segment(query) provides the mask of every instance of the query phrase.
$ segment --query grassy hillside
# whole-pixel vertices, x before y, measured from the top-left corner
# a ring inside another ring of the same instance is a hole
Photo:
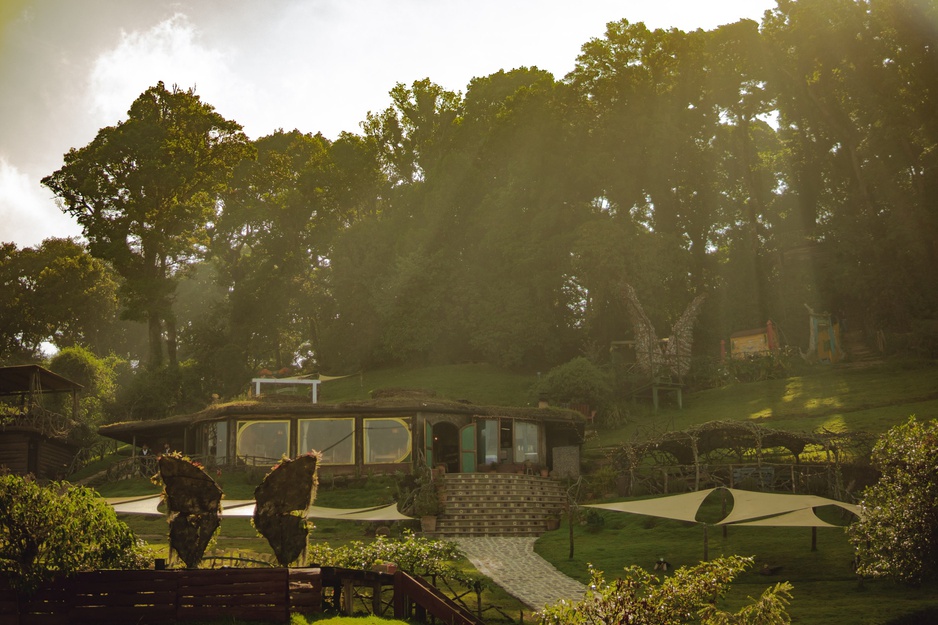
[[[696,424],[717,420],[745,420],[776,429],[811,432],[821,430],[883,432],[914,414],[923,419],[938,418],[938,365],[920,363],[913,367],[889,363],[866,368],[818,365],[790,378],[747,383],[734,383],[722,387],[685,395],[681,411],[672,403],[664,404],[656,416],[645,403],[633,405],[628,422],[620,428],[603,431],[587,445],[593,448],[614,445],[649,431],[681,430]]]

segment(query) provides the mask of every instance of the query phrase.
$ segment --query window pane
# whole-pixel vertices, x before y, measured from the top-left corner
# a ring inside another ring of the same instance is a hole
[[[248,464],[272,464],[281,460],[289,451],[289,421],[238,421],[237,455]]]
[[[207,456],[214,460],[215,464],[226,464],[227,460],[227,427],[228,423],[224,421],[214,423],[210,424],[207,430]]]
[[[411,436],[410,427],[407,420],[399,418],[377,418],[364,420],[364,443],[365,463],[398,463],[408,461],[411,451]]]
[[[478,423],[478,445],[479,463],[490,464],[498,462],[498,420],[485,420]]]
[[[322,465],[355,464],[355,442],[354,433],[355,423],[353,418],[343,419],[313,419],[299,421],[299,438],[298,453],[302,454],[314,450],[322,453]]]
[[[537,464],[539,458],[538,435],[538,426],[534,423],[516,421],[514,425],[515,450],[514,455],[514,462],[520,463],[529,460]]]

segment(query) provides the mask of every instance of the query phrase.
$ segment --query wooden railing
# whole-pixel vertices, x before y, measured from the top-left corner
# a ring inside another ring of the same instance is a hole
[[[355,598],[360,596],[356,590],[363,587],[371,590],[370,604],[364,609],[380,616],[390,607],[395,617],[427,622],[428,615],[449,625],[483,625],[482,621],[451,600],[425,580],[399,571],[394,574],[327,567],[297,569],[275,568],[187,569],[85,572],[46,584],[27,597],[19,597],[4,578],[0,577],[0,625],[57,625],[90,624],[116,625],[125,623],[148,624],[231,619],[283,623],[289,623],[291,613],[313,614],[323,612],[327,589],[331,591],[332,607],[348,615],[356,612]],[[384,589],[393,590],[393,596],[386,603],[382,595]]]
[[[484,622],[457,604],[432,585],[420,578],[401,571],[394,573],[394,617],[398,619],[413,620],[426,624],[428,615],[448,625],[484,625]]]

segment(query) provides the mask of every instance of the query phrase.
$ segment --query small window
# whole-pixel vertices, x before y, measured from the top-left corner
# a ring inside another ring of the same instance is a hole
[[[327,419],[304,419],[299,421],[299,436],[298,453],[303,454],[315,450],[322,454],[321,465],[350,465],[355,463],[355,422],[354,418]]]
[[[366,464],[391,463],[400,463],[409,461],[411,452],[411,432],[408,420],[401,418],[374,418],[372,419],[364,419],[364,451]]]

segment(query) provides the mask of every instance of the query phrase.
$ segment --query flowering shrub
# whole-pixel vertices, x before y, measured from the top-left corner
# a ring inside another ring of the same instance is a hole
[[[545,608],[538,616],[540,625],[582,625],[598,623],[628,623],[636,625],[699,623],[706,625],[783,625],[791,622],[786,610],[791,594],[791,585],[786,582],[779,583],[765,591],[759,599],[743,607],[735,614],[723,611],[716,607],[716,601],[725,595],[733,579],[752,564],[752,559],[738,556],[730,556],[688,567],[677,568],[672,576],[661,579],[637,566],[627,567],[622,578],[607,583],[602,572],[590,567],[591,579],[584,600],[574,603],[563,602]]]
[[[322,566],[333,566],[347,568],[368,570],[376,565],[392,562],[396,564],[401,570],[424,577],[439,577],[461,581],[466,577],[453,563],[464,556],[454,543],[441,540],[433,540],[415,536],[413,532],[407,531],[402,539],[392,539],[379,536],[371,543],[353,541],[341,547],[333,548],[326,544],[311,546],[308,552],[308,559]]]

